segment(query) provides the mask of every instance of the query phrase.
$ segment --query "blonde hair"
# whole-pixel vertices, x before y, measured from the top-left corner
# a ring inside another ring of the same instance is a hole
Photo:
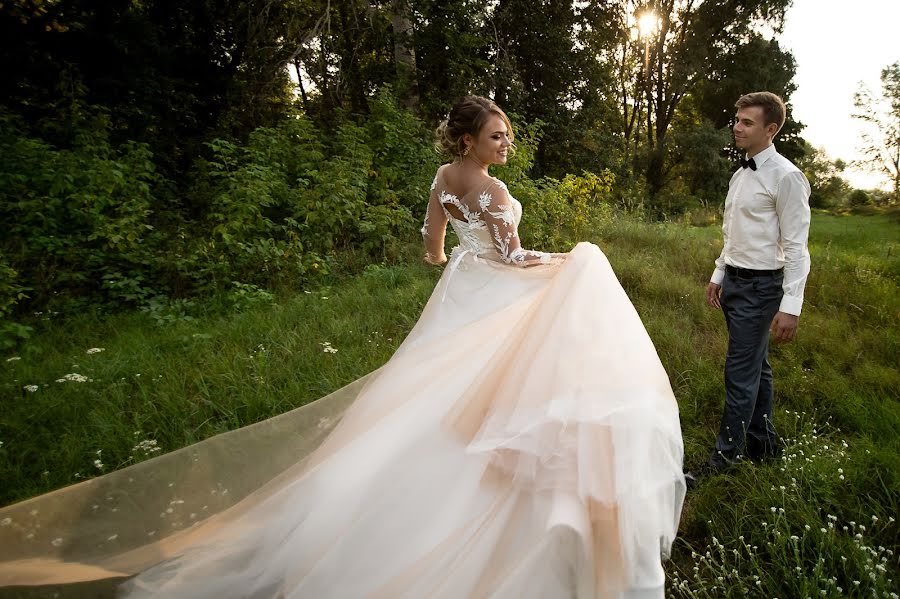
[[[463,157],[466,147],[464,139],[465,133],[476,137],[488,119],[492,114],[500,117],[507,127],[511,142],[514,137],[511,123],[508,117],[492,100],[479,96],[469,95],[463,97],[454,105],[446,119],[440,123],[435,132],[435,146],[438,151],[449,155],[455,159]]]
[[[758,106],[762,108],[765,125],[773,123],[778,124],[777,134],[783,126],[786,118],[786,108],[784,102],[781,97],[771,92],[765,91],[760,91],[746,94],[740,97],[734,106],[738,109],[754,106]]]

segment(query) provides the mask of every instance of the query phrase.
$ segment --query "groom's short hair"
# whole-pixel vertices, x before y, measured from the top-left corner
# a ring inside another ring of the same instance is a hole
[[[776,123],[778,126],[776,133],[783,127],[786,117],[786,108],[784,102],[781,97],[771,92],[765,91],[747,93],[740,97],[734,106],[739,109],[754,106],[758,106],[762,108],[765,124]]]

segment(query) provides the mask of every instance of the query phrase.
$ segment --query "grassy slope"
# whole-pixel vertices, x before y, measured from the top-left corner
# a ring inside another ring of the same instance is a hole
[[[798,340],[772,350],[776,381],[777,424],[791,445],[782,462],[743,468],[732,476],[713,479],[689,496],[669,573],[674,595],[720,597],[757,592],[790,598],[821,589],[831,596],[880,593],[897,585],[890,573],[897,565],[898,526],[889,519],[897,514],[900,483],[900,369],[900,324],[900,226],[884,217],[815,215],[810,244],[813,263]],[[372,267],[356,278],[230,315],[215,311],[159,328],[141,313],[105,317],[85,315],[60,321],[46,316],[37,335],[22,348],[16,361],[0,361],[0,503],[9,503],[98,473],[124,465],[145,457],[137,442],[153,439],[166,451],[284,411],[323,395],[383,364],[415,321],[439,274],[438,269],[415,264],[397,267]],[[593,239],[607,254],[652,336],[680,403],[688,466],[704,460],[721,413],[725,330],[721,314],[705,307],[702,295],[721,241],[717,227],[695,228],[617,220],[598,226]],[[90,382],[54,382],[70,372],[86,375]],[[103,347],[102,353],[86,354],[90,347]],[[323,352],[326,341],[339,351]]]

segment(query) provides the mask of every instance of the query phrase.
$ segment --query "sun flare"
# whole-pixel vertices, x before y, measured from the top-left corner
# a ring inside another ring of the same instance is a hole
[[[659,27],[659,19],[655,12],[651,11],[643,13],[638,19],[638,26],[639,36],[643,38],[651,36],[656,33]]]

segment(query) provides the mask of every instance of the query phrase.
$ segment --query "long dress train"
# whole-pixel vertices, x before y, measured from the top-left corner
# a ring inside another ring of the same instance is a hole
[[[415,327],[386,365],[350,387],[294,412],[82,484],[0,510],[0,585],[42,585],[106,579],[124,583],[118,591],[129,597],[463,598],[662,597],[665,583],[661,564],[676,534],[684,492],[681,437],[677,404],[651,341],[602,252],[595,245],[579,243],[564,260],[519,248],[516,228],[522,209],[499,182],[471,198],[458,198],[442,189],[440,173],[433,187],[424,233],[433,242],[443,242],[443,226],[449,221],[461,240]]]

